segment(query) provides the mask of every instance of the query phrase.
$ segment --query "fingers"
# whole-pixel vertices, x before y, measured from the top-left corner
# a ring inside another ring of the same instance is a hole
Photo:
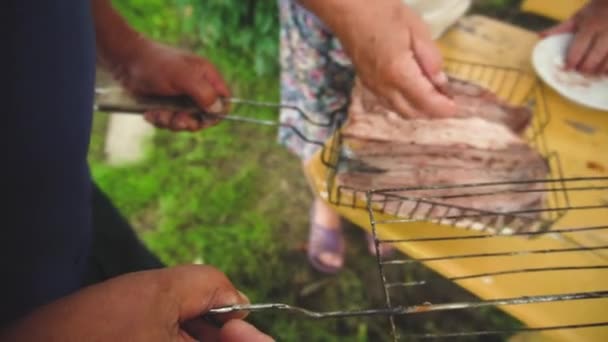
[[[253,326],[245,321],[239,320],[230,320],[224,325],[220,331],[220,342],[238,342],[242,341],[255,342],[270,342],[275,341],[271,337],[263,333],[258,330]]]
[[[387,97],[387,101],[390,107],[398,113],[409,118],[419,118],[424,117],[424,113],[422,113],[413,107],[405,97],[399,92],[395,90],[389,93],[391,94]]]
[[[170,291],[174,295],[179,307],[179,318],[181,322],[195,318],[200,316],[210,309],[217,307],[249,303],[248,299],[237,290],[227,278],[224,274],[214,268],[208,266],[194,265],[184,266],[167,269],[167,280]],[[219,322],[225,322],[230,319],[237,318],[242,318],[246,316],[246,312],[237,312],[230,314],[212,316]]]
[[[219,95],[226,98],[230,97],[231,93],[227,84],[219,72],[212,64],[208,63],[204,69],[204,75],[206,79],[214,88]]]
[[[426,76],[430,79],[432,83],[439,87],[447,83],[447,77],[442,73],[443,60],[440,51],[436,44],[432,41],[418,39],[414,39],[413,43],[414,53],[417,62],[424,74]]]
[[[184,76],[183,81],[178,81],[181,85],[181,89],[183,93],[191,97],[197,104],[201,108],[206,111],[209,111],[210,107],[220,98],[220,94],[201,74],[200,77],[192,76]]]
[[[186,56],[188,68],[177,78],[176,83],[183,93],[189,96],[204,110],[209,112],[218,113],[222,113],[222,108],[217,108],[218,104],[222,105],[221,98],[226,98],[230,96],[230,92],[227,85],[220,74],[211,63],[197,56]]]
[[[216,326],[201,318],[195,318],[197,319],[190,320],[181,324],[181,326],[183,333],[182,340],[190,342],[193,337],[195,341],[218,341],[220,337],[220,327]]]
[[[215,114],[221,114],[226,112],[228,108],[221,99],[230,96],[229,89],[219,73],[211,64],[202,59],[197,57],[193,57],[189,64],[192,65],[192,73],[186,73],[177,81],[182,92],[191,97],[202,110],[208,113]],[[187,122],[184,129],[180,128],[176,130],[185,130],[194,131],[213,126],[220,122],[220,118],[207,117],[205,120],[191,121],[196,120],[191,116],[192,120],[183,119]],[[172,126],[164,126],[167,128],[174,129]]]
[[[603,64],[604,60],[608,57],[608,31],[607,33],[595,35],[590,46],[583,59],[578,67],[578,70],[584,73],[590,74],[595,73],[602,73]]]
[[[569,69],[577,69],[577,68],[585,56],[590,47],[592,46],[595,34],[591,31],[586,29],[582,29],[576,33],[572,40],[568,49],[566,60],[566,68]]]
[[[181,325],[189,336],[183,336],[182,340],[185,342],[191,342],[193,337],[197,341],[209,341],[232,342],[248,341],[251,342],[269,342],[274,341],[274,339],[260,331],[252,325],[240,319],[233,319],[229,320],[220,328],[208,323],[201,319],[196,319]]]
[[[167,129],[177,132],[182,131],[188,131],[193,132],[216,125],[220,121],[219,118],[213,117],[209,115],[200,115],[199,113],[185,112],[175,112],[158,110],[160,111],[154,111],[146,112],[144,116],[145,119],[156,127]]]
[[[415,59],[410,56],[401,60],[400,64],[393,71],[398,92],[402,99],[400,100],[393,95],[388,101],[400,107],[399,113],[406,116],[415,117],[448,117],[455,114],[456,108],[454,102],[446,96],[440,93],[427,77],[423,73]],[[405,103],[408,103],[414,109],[408,114]]]
[[[559,34],[563,33],[572,32],[575,30],[576,26],[576,22],[574,18],[571,18],[561,23],[546,30],[540,32],[539,35],[542,37]]]

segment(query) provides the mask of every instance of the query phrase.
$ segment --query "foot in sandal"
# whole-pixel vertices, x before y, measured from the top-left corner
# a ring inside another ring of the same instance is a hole
[[[334,274],[342,269],[344,262],[344,256],[345,244],[339,215],[330,207],[321,200],[317,198],[312,205],[310,219],[310,232],[308,246],[308,259],[312,266],[318,271],[329,274]]]

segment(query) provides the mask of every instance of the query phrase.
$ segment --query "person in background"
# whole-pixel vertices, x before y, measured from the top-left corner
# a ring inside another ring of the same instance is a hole
[[[220,97],[229,96],[228,88],[213,65],[203,58],[153,42],[133,31],[113,9],[109,0],[69,1],[9,0],[0,4],[0,25],[3,38],[3,52],[0,56],[4,74],[1,95],[3,163],[0,172],[4,200],[0,260],[3,276],[0,285],[0,341],[218,341],[267,341],[271,339],[242,320],[242,314],[201,318],[210,308],[247,302],[224,275],[211,267],[187,266],[131,273],[84,288],[92,241],[91,214],[91,180],[87,160],[92,115],[96,59],[133,93],[151,95],[188,95],[203,109],[209,109]],[[213,123],[200,121],[186,114],[162,111],[146,114],[146,118],[158,126],[175,130],[199,130]]]
[[[442,57],[433,39],[468,9],[470,1],[437,0],[433,1],[406,1],[425,10],[443,10],[440,22],[433,23],[432,32],[416,12],[402,0],[380,0],[372,2],[365,0],[279,0],[280,18],[281,102],[298,106],[316,122],[344,121],[355,72],[365,85],[389,106],[402,115],[410,117],[449,116],[456,110],[453,101],[438,90],[448,79],[442,71]],[[337,273],[343,266],[345,249],[340,215],[320,198],[315,196],[310,213],[310,225],[308,249],[308,259],[314,268],[325,273]],[[304,120],[296,111],[286,109],[281,111],[280,119],[283,124],[293,127],[310,140],[325,141],[332,135],[332,127],[321,127]],[[278,134],[278,140],[300,159],[303,165],[319,150],[320,146],[305,142],[290,128],[282,127]],[[372,237],[368,233],[367,240],[370,253],[376,253]],[[391,253],[391,246],[383,244],[381,254]]]
[[[572,33],[574,36],[572,41],[568,48],[565,64],[566,68],[579,71],[586,74],[608,74],[608,0],[593,0],[588,3],[569,19],[545,31],[541,32],[541,36],[545,37],[556,34],[567,33]]]

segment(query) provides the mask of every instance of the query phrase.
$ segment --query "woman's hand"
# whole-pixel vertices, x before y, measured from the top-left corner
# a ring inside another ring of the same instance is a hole
[[[396,111],[405,117],[444,117],[452,115],[456,109],[453,101],[439,91],[447,81],[447,77],[442,72],[442,59],[439,51],[431,36],[430,31],[420,17],[400,0],[381,0],[372,2],[365,0],[342,1],[338,0],[305,0],[301,2],[321,18],[332,30],[340,40],[345,50],[353,62],[358,75],[365,86]]]
[[[541,36],[546,36],[563,33],[570,32],[574,33],[574,37],[569,46],[565,63],[566,68],[576,70],[588,74],[608,74],[608,0],[592,0],[572,17],[558,25],[548,30],[541,32]]]
[[[240,294],[223,274],[213,268],[205,266],[182,266],[172,268],[127,274],[87,288],[39,309],[24,319],[0,334],[0,341],[50,341],[90,341],[175,342],[212,341],[235,342],[240,341],[267,342],[273,340],[242,320],[245,314],[241,313],[214,316],[214,325],[200,317],[211,308],[222,306],[248,303],[247,298]]]

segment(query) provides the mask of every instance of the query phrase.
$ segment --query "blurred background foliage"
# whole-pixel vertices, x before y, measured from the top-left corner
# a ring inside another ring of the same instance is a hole
[[[231,56],[222,56],[242,67],[247,66],[252,76],[278,75],[278,67],[276,60],[278,44],[277,1],[239,0],[211,0],[207,1],[179,0],[114,0],[116,7],[122,12],[132,25],[153,38],[191,49],[195,48],[199,51],[214,54],[219,50],[229,52]]]

